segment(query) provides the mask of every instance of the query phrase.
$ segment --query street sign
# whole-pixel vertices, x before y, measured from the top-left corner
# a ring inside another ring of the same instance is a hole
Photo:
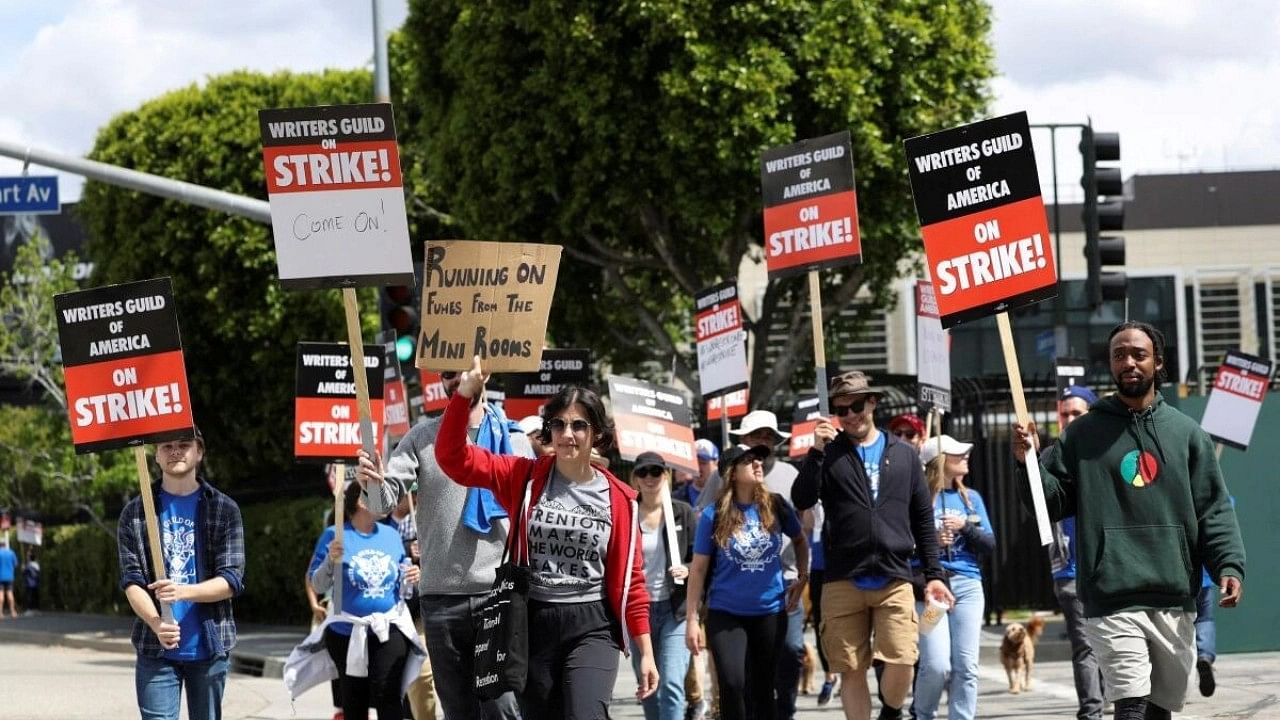
[[[58,178],[54,176],[20,176],[0,178],[0,215],[41,214],[59,214],[61,210],[58,188]]]

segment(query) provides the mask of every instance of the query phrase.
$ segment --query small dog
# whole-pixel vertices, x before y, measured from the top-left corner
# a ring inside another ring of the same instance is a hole
[[[806,642],[804,646],[804,650],[802,658],[802,666],[798,689],[801,694],[806,695],[814,693],[815,683],[815,672],[819,665],[819,659],[815,648],[813,645]]]
[[[1043,630],[1045,622],[1040,616],[1033,616],[1025,626],[1019,623],[1010,623],[1006,628],[1000,651],[1001,662],[1005,669],[1009,680],[1009,693],[1014,694],[1030,690],[1032,683],[1031,676],[1034,665],[1035,653],[1035,644]]]

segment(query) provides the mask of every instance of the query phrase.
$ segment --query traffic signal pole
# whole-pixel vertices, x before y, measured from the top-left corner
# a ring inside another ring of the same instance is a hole
[[[1055,310],[1055,349],[1057,357],[1065,357],[1072,354],[1068,342],[1068,336],[1066,324],[1066,296],[1062,286],[1062,251],[1059,188],[1057,169],[1056,133],[1059,128],[1085,128],[1085,124],[1071,123],[1030,124],[1030,128],[1046,128],[1050,131],[1051,147],[1051,169],[1053,189],[1053,209],[1055,256],[1058,260],[1056,268],[1058,274],[1059,294],[1054,304]]]

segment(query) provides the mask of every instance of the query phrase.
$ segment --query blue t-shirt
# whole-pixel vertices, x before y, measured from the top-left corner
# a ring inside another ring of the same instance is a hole
[[[342,594],[342,612],[360,617],[390,610],[399,602],[400,563],[406,557],[398,530],[383,523],[375,523],[370,534],[360,533],[349,523],[345,523],[343,542],[344,550],[341,570]],[[309,576],[324,562],[335,533],[331,525],[323,531],[317,543],[309,571]],[[342,622],[329,625],[337,633],[347,635],[351,634],[351,624]]]
[[[991,534],[993,531],[982,496],[972,488],[968,490],[969,507],[966,506],[958,490],[951,488],[937,494],[934,504],[935,528],[942,528],[942,519],[947,516],[956,516],[966,520],[971,525],[975,525],[975,517],[979,523],[972,529],[967,528],[964,532],[981,532]],[[980,559],[963,533],[956,533],[954,543],[948,548],[940,548],[941,564],[944,568],[960,575],[974,579],[981,579]]]
[[[761,526],[757,505],[737,505],[744,512],[744,524],[730,540],[727,549],[717,545],[714,539],[715,507],[709,506],[703,510],[695,531],[694,553],[711,557],[712,571],[709,580],[708,608],[740,616],[760,616],[776,614],[785,608],[785,586],[781,559],[782,535],[794,538],[803,532],[795,510],[784,502],[778,506],[778,523],[780,530],[772,532]]]
[[[1066,539],[1067,545],[1067,562],[1062,568],[1053,574],[1054,580],[1071,580],[1076,578],[1076,532],[1074,516],[1069,516],[1061,521],[1062,532]]]
[[[881,430],[878,434],[877,440],[867,447],[859,445],[856,449],[862,461],[869,481],[871,498],[873,506],[877,501],[880,482],[880,470],[887,443],[885,433]],[[880,575],[858,575],[851,579],[854,585],[860,589],[866,591],[881,590],[891,582],[891,577]]]
[[[15,571],[18,564],[18,558],[15,552],[9,548],[5,547],[0,549],[0,582],[14,582],[15,576]]]
[[[176,495],[160,490],[158,516],[167,577],[176,584],[193,585],[200,582],[197,559],[203,547],[197,525],[200,497],[199,490],[186,495]],[[173,615],[180,629],[180,641],[178,647],[164,652],[164,658],[174,661],[197,661],[207,659],[211,654],[203,638],[203,613],[200,603],[181,601],[172,604]]]

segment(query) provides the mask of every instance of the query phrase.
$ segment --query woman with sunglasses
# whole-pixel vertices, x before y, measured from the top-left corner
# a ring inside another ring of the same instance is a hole
[[[663,493],[670,493],[671,473],[658,453],[644,452],[636,458],[632,472],[632,484],[639,492],[639,522],[646,588],[650,597],[650,636],[661,680],[657,693],[643,700],[645,720],[683,720],[686,706],[684,681],[691,659],[685,644],[686,618],[686,579],[689,573],[687,565],[692,561],[692,542],[696,518],[691,505],[678,499],[671,499],[672,517],[665,517],[662,501]],[[633,643],[632,654],[638,681],[643,681],[640,648]],[[669,522],[674,533],[678,565],[672,566],[667,526]]]
[[[649,598],[646,588],[635,490],[590,461],[592,448],[607,452],[613,441],[614,426],[597,394],[586,388],[566,387],[544,405],[542,439],[555,453],[535,459],[495,454],[467,442],[467,419],[471,399],[482,392],[486,378],[477,355],[443,414],[434,454],[442,470],[458,484],[489,489],[512,517],[523,510],[525,532],[514,541],[513,556],[530,564],[528,678],[518,702],[525,720],[545,718],[606,718],[618,668],[618,652],[636,648],[640,700],[655,694],[659,679],[650,639]]]
[[[699,598],[707,585],[707,642],[714,657],[720,695],[720,719],[735,720],[751,717],[760,720],[777,718],[774,678],[787,627],[787,613],[799,605],[808,580],[809,547],[796,512],[781,497],[768,492],[764,484],[763,463],[769,448],[738,446],[723,452],[719,469],[725,482],[714,504],[705,509],[698,521],[689,581],[689,596]],[[799,578],[787,588],[780,555],[783,534],[791,538],[800,570]],[[686,611],[686,645],[695,655],[702,651],[701,635],[697,630],[697,609],[691,602]]]
[[[944,622],[940,622],[931,633],[919,637],[920,658],[913,703],[914,716],[920,720],[932,720],[935,716],[943,689],[950,673],[947,718],[966,720],[976,717],[979,645],[985,603],[980,562],[995,548],[995,539],[983,498],[977,491],[967,487],[964,480],[969,473],[968,459],[972,444],[960,442],[947,434],[926,440],[921,452],[927,482],[934,501],[934,514],[941,552],[941,564],[946,571],[955,601]],[[923,603],[917,602],[917,612],[923,613]]]

